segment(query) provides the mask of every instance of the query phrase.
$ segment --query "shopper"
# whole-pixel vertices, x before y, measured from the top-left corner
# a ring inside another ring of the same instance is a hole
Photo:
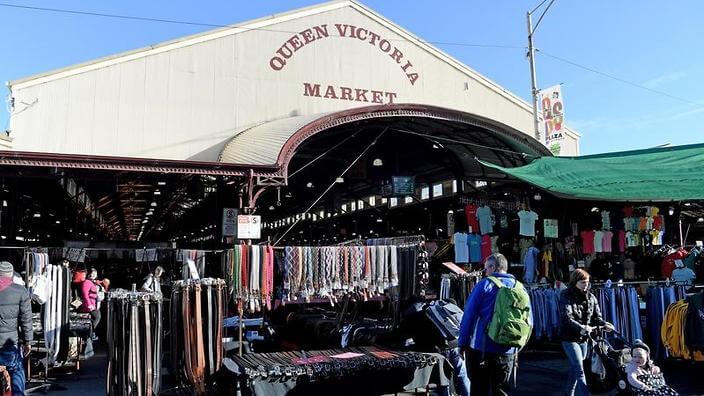
[[[86,278],[81,285],[81,296],[82,304],[79,311],[83,312],[90,313],[92,325],[91,338],[95,341],[97,341],[97,337],[95,331],[101,319],[101,316],[99,308],[98,293],[99,291],[97,281],[98,272],[95,268],[92,267]]]
[[[650,350],[648,346],[640,340],[636,340],[633,345],[631,352],[632,360],[626,365],[626,374],[629,385],[634,389],[633,393],[637,396],[677,395],[678,393],[667,385],[659,368],[650,359]]]
[[[466,304],[460,328],[458,344],[465,356],[470,382],[470,395],[509,395],[509,381],[516,358],[517,348],[497,343],[490,337],[490,329],[500,288],[496,282],[502,283],[504,287],[515,289],[523,287],[516,280],[513,275],[507,274],[508,261],[501,253],[496,253],[489,256],[484,262],[484,266],[487,277],[479,282],[474,288]],[[523,334],[523,341],[527,340],[530,333],[530,304],[526,293],[525,300],[527,334]]]
[[[32,318],[30,299],[27,289],[13,282],[14,269],[11,263],[2,260],[0,264],[0,365],[5,366],[10,375],[13,395],[24,395],[25,385],[25,379],[23,355],[27,356],[30,352],[30,345],[33,339]]]
[[[151,273],[146,277],[145,281],[141,287],[139,291],[148,292],[152,292],[160,294],[162,293],[161,288],[161,276],[163,275],[164,271],[163,267],[157,266],[152,273]]]
[[[608,330],[613,330],[613,326],[602,319],[600,309],[596,297],[589,291],[590,275],[585,270],[577,269],[571,275],[568,288],[561,292],[559,302],[562,345],[570,363],[570,373],[567,388],[567,395],[589,395],[583,366],[583,362],[587,356],[587,342],[589,334],[598,326],[603,326]]]

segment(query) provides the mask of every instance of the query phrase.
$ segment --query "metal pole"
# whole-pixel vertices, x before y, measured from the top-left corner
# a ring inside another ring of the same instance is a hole
[[[527,12],[528,43],[528,53],[531,77],[531,89],[533,109],[533,113],[534,135],[537,140],[542,143],[539,130],[538,107],[538,99],[537,78],[535,67],[535,49],[533,45],[533,33],[532,16],[530,12]]]

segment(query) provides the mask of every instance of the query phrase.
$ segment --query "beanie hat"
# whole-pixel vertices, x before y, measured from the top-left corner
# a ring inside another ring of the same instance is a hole
[[[647,344],[645,344],[642,340],[638,339],[636,339],[633,344],[631,350],[632,353],[635,349],[639,348],[645,350],[650,356],[650,349]]]
[[[14,272],[14,269],[12,264],[6,261],[0,261],[0,276],[7,276],[5,277],[13,276]]]

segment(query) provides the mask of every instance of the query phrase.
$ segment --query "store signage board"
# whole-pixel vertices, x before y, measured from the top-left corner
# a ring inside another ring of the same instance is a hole
[[[234,208],[223,208],[222,225],[222,236],[224,237],[237,235],[237,217],[238,211]]]
[[[556,85],[540,91],[540,98],[542,110],[543,133],[545,137],[545,144],[551,151],[555,155],[559,154],[560,148],[560,141],[565,140],[564,121],[564,103],[560,85]]]
[[[237,218],[237,235],[238,239],[261,239],[261,216],[245,215],[238,215]]]
[[[415,196],[415,176],[393,176],[389,183],[382,185],[381,195],[387,197],[396,197]]]

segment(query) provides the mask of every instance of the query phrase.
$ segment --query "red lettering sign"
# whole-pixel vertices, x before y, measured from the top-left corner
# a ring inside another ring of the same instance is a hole
[[[387,39],[368,29],[359,27],[353,25],[336,23],[334,25],[337,37],[344,38],[351,38],[357,41],[365,42],[387,55],[399,66],[401,70],[412,85],[419,79],[419,74],[413,70],[413,63],[406,59],[402,51],[393,44],[396,41]],[[290,37],[276,50],[274,55],[269,59],[269,66],[276,71],[280,71],[284,69],[288,61],[297,52],[315,41],[330,37],[330,32],[327,24],[322,24],[304,30]],[[373,95],[373,103],[377,103],[378,97]],[[339,92],[338,99],[343,96],[342,92]],[[389,95],[383,94],[382,96],[389,98]],[[363,94],[362,98],[367,98]],[[358,99],[361,95],[357,94]]]
[[[330,85],[322,86],[320,84],[305,82],[303,84],[303,96],[352,101],[380,104],[394,104],[398,93],[385,91],[364,89]]]

